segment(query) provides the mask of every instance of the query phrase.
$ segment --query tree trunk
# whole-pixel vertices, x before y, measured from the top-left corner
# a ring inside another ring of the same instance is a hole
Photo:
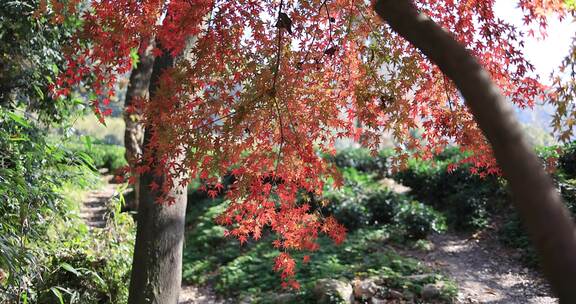
[[[457,86],[481,129],[493,148],[495,157],[509,183],[516,208],[542,260],[544,271],[561,303],[576,303],[576,237],[573,221],[551,179],[544,170],[541,163],[526,141],[512,109],[491,79],[489,75],[466,49],[462,46],[448,33],[426,16],[418,11],[411,0],[378,0],[375,5],[375,10],[395,31],[413,44],[442,70]]]
[[[181,286],[182,256],[184,233],[184,225],[187,200],[186,186],[177,186],[171,190],[170,195],[176,199],[173,205],[160,204],[155,201],[159,193],[152,191],[148,185],[154,182],[162,187],[164,177],[154,176],[154,167],[148,173],[144,173],[141,177],[140,197],[141,201],[138,208],[136,241],[133,260],[128,304],[143,304],[147,303],[160,304],[177,304]],[[157,81],[164,69],[173,65],[173,59],[167,54],[155,59],[149,90],[152,97],[158,86]],[[144,148],[148,148],[152,130],[147,127],[145,131],[144,142]],[[179,181],[175,181],[175,185],[180,185]]]
[[[154,63],[154,58],[152,51],[155,45],[154,38],[142,43],[148,43],[144,52],[140,57],[140,60],[136,68],[131,73],[125,100],[125,109],[132,107],[137,99],[147,100],[149,96],[148,91],[151,76]],[[137,112],[132,112],[124,111],[125,130],[124,141],[126,151],[125,156],[130,167],[134,168],[138,159],[142,154],[142,147],[144,136],[144,127],[141,121],[141,114]],[[140,194],[140,179],[137,174],[134,184],[134,199],[129,201],[126,209],[134,211],[138,209],[138,205]]]

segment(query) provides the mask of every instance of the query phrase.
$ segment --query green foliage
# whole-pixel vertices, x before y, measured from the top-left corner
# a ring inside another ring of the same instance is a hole
[[[97,168],[106,168],[111,172],[113,172],[119,168],[126,166],[127,162],[125,158],[125,148],[122,146],[103,144],[96,141],[89,137],[83,137],[85,142],[71,142],[66,144],[66,148],[71,152],[78,155],[88,156],[87,161]]]
[[[87,107],[81,98],[51,100],[49,88],[63,68],[64,60],[60,51],[80,22],[77,15],[68,15],[58,23],[50,22],[51,14],[36,16],[40,0],[0,1],[0,303],[121,303],[126,301],[126,284],[133,241],[129,220],[118,215],[111,223],[111,229],[90,232],[75,216],[79,201],[72,195],[98,183],[93,173],[86,165],[92,162],[88,156],[80,151],[72,151],[66,147],[66,138],[49,139],[47,129],[62,127],[75,115]],[[96,159],[111,167],[118,167],[116,157]]]
[[[373,224],[377,225],[394,223],[395,218],[399,211],[400,206],[410,204],[410,198],[404,195],[400,195],[393,192],[388,189],[382,188],[370,193],[365,201],[366,206],[371,215],[371,219]]]
[[[122,117],[106,117],[106,125],[103,125],[93,113],[81,117],[74,123],[73,127],[78,134],[91,137],[97,142],[110,145],[124,145],[124,135],[125,123]]]
[[[115,218],[114,230],[103,232],[89,232],[80,221],[74,219],[72,213],[80,203],[72,195],[92,185],[98,184],[92,172],[84,165],[85,159],[79,154],[66,149],[61,143],[53,144],[46,140],[46,132],[38,128],[24,116],[0,108],[0,252],[0,299],[16,302],[25,300],[29,303],[60,303],[59,296],[67,303],[121,303],[115,300],[125,296],[127,276],[132,247],[131,235],[123,215]]]
[[[131,260],[134,242],[134,224],[130,215],[119,212],[119,202],[117,202],[114,209],[108,211],[115,216],[109,217],[108,224],[105,229],[88,230],[84,224],[78,219],[67,219],[54,229],[51,235],[53,246],[48,250],[52,251],[47,255],[45,268],[40,279],[34,282],[34,293],[37,297],[37,303],[59,303],[58,297],[52,290],[57,289],[61,291],[65,303],[71,304],[126,303],[128,295],[128,283],[130,278]]]
[[[499,237],[502,243],[512,248],[518,249],[521,254],[521,259],[524,264],[531,267],[536,267],[539,263],[537,254],[517,215],[515,214],[507,218],[506,221],[499,230]]]
[[[441,232],[446,230],[446,225],[445,220],[442,215],[430,207],[415,201],[399,205],[395,218],[396,223],[405,231],[407,237],[413,239],[422,239],[433,232]]]
[[[411,194],[424,203],[446,214],[449,224],[453,227],[460,230],[473,230],[485,227],[489,223],[490,213],[498,209],[500,205],[507,200],[507,192],[502,181],[496,176],[481,177],[470,172],[469,166],[461,165],[450,173],[447,168],[448,164],[452,163],[465,156],[456,149],[448,149],[431,161],[410,159],[406,169],[397,173],[395,177],[405,185],[411,188]]]
[[[23,107],[28,111],[35,112],[44,123],[63,122],[69,117],[82,102],[78,99],[70,100],[51,100],[48,90],[49,85],[53,83],[64,63],[64,59],[61,50],[80,23],[78,16],[70,15],[60,23],[53,23],[50,19],[51,15],[43,15],[36,17],[34,13],[39,7],[40,0],[16,0],[12,1],[0,1],[0,106],[11,109]]]
[[[404,195],[394,193],[386,189],[381,188],[367,192],[359,192],[355,195],[351,197],[343,195],[338,192],[330,192],[326,198],[331,203],[323,209],[323,214],[331,214],[348,229],[352,231],[364,227],[373,226],[388,225],[391,229],[395,229],[397,236],[404,236],[410,239],[421,239],[433,232],[443,232],[446,228],[445,217],[431,207],[415,201]]]
[[[381,176],[387,175],[390,168],[390,164],[389,160],[393,153],[393,150],[382,150],[376,155],[371,155],[370,151],[362,148],[349,148],[337,152],[336,156],[328,157],[338,168],[352,168],[365,173],[375,173]]]
[[[279,252],[270,245],[272,235],[264,233],[263,240],[256,242],[249,241],[242,247],[238,241],[223,236],[224,227],[216,225],[213,220],[226,206],[227,202],[220,199],[205,199],[189,205],[187,216],[187,230],[184,254],[183,273],[184,280],[190,283],[201,284],[210,283],[219,294],[238,299],[249,296],[253,299],[253,303],[270,303],[274,295],[287,292],[278,285],[279,275],[272,270],[273,261]],[[298,262],[297,280],[301,283],[302,289],[295,294],[295,303],[315,303],[312,290],[317,280],[325,278],[344,279],[348,280],[376,276],[382,279],[387,287],[415,296],[425,284],[446,281],[441,275],[433,274],[424,280],[414,280],[409,275],[433,272],[419,262],[401,256],[388,249],[385,244],[391,233],[389,228],[370,226],[352,231],[344,243],[338,247],[325,237],[320,239],[321,250],[309,253],[311,260],[307,263],[301,263],[305,253],[297,252],[292,253]],[[453,288],[447,288],[444,295],[447,300],[455,295]]]
[[[441,172],[446,169],[433,162],[410,158],[408,161],[406,169],[400,171],[394,175],[394,178],[404,185],[409,187],[412,189],[411,193],[417,198],[422,201],[433,206],[441,205],[441,199],[438,194],[437,190],[440,185],[440,178]]]
[[[45,244],[44,236],[53,219],[57,218],[65,213],[65,205],[62,198],[57,190],[66,180],[75,180],[81,184],[86,170],[75,157],[66,157],[67,153],[61,147],[49,144],[45,139],[45,132],[37,127],[22,115],[12,111],[8,111],[0,107],[0,248],[3,253],[0,257],[0,270],[8,275],[6,282],[1,282],[5,293],[13,295],[19,293],[19,286],[26,285],[26,281],[33,277],[37,276],[37,264],[41,254],[30,250],[37,242]]]
[[[568,179],[576,179],[576,141],[563,147],[563,152],[559,159],[558,158],[558,163],[559,167]]]

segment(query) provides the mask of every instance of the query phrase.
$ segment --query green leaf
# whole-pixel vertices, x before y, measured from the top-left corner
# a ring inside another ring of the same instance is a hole
[[[134,70],[137,66],[139,62],[139,59],[138,48],[132,48],[130,52],[130,56],[133,67]]]
[[[58,75],[59,71],[59,69],[57,65],[56,64],[52,64],[50,67],[52,71],[55,75]]]
[[[94,271],[90,271],[91,274],[101,286],[107,286],[107,285],[103,279],[98,273]]]
[[[81,275],[78,271],[78,270],[74,268],[74,267],[67,263],[61,263],[60,266],[63,269],[76,275],[76,276],[80,276]]]
[[[41,100],[44,100],[44,94],[40,88],[38,86],[34,85],[33,86],[33,87],[36,93]]]
[[[88,151],[92,151],[93,146],[92,143],[92,138],[90,136],[86,136],[82,139],[84,139],[84,143],[86,148]]]
[[[21,116],[11,112],[7,112],[8,116],[15,122],[23,127],[28,128],[30,128],[30,124],[27,122],[25,118]]]
[[[84,152],[78,151],[80,152],[76,152],[76,154],[84,163],[86,165],[91,169],[95,171],[97,170],[96,165],[95,167],[94,160],[89,155]]]
[[[60,303],[60,304],[64,304],[64,301],[62,293],[55,287],[54,287],[50,288],[50,289],[55,296],[59,299]]]

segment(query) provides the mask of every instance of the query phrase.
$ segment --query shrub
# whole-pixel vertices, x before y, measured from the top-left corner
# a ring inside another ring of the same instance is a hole
[[[424,238],[432,232],[442,232],[445,228],[445,218],[431,207],[422,204],[405,195],[394,193],[387,189],[378,188],[365,191],[357,191],[354,195],[349,196],[340,192],[329,192],[325,197],[326,200],[331,201],[329,205],[323,209],[323,213],[332,215],[349,230],[353,231],[363,227],[385,225],[398,228],[398,232],[403,233],[409,238],[414,239],[419,239]]]
[[[436,161],[450,163],[455,163],[461,160],[470,155],[470,153],[464,152],[461,151],[459,147],[453,146],[447,146],[443,151],[436,155],[435,154],[434,160]]]
[[[567,178],[572,179],[576,178],[576,142],[572,142],[574,143],[569,144],[564,147],[563,152],[558,161],[559,168],[563,171]]]
[[[46,138],[46,132],[19,114],[5,110],[0,106],[0,274],[0,293],[11,302],[20,302],[19,296],[28,293],[22,286],[28,286],[31,280],[39,275],[41,262],[45,252],[42,247],[49,245],[44,236],[54,221],[62,217],[67,210],[62,197],[57,191],[67,181],[81,182],[85,180],[86,169],[77,165],[77,159],[65,157],[65,152],[58,146],[49,144]]]
[[[414,159],[409,159],[406,168],[398,172],[394,175],[394,179],[399,180],[402,184],[411,188],[411,194],[413,195],[418,199],[433,206],[437,206],[441,200],[440,194],[438,192],[440,172],[446,169],[436,166],[433,162]]]
[[[97,142],[92,142],[91,138],[86,138],[85,143],[76,142],[67,144],[66,147],[70,152],[77,155],[84,156],[86,161],[96,168],[105,168],[112,172],[127,165],[127,162],[125,158],[125,148],[121,146],[104,144]]]
[[[130,277],[131,263],[134,241],[134,225],[131,215],[124,213],[120,213],[120,202],[116,201],[110,208],[109,212],[114,215],[109,218],[107,227],[102,229],[88,230],[85,225],[80,219],[71,218],[63,220],[55,225],[53,230],[48,233],[52,247],[42,248],[46,251],[42,274],[33,282],[35,290],[31,294],[33,299],[37,297],[36,303],[56,304],[61,303],[77,304],[126,303],[128,295],[128,284]]]
[[[413,239],[423,239],[433,232],[443,232],[446,228],[446,223],[444,218],[441,214],[430,207],[416,201],[411,202],[398,205],[398,212],[395,217],[396,224],[400,226],[401,230],[405,231],[407,237]]]
[[[278,254],[278,250],[269,244],[274,238],[272,234],[264,233],[260,242],[250,241],[241,246],[236,239],[222,236],[222,232],[224,228],[215,224],[213,218],[225,208],[227,203],[221,199],[197,201],[187,212],[188,226],[184,250],[183,275],[184,281],[196,284],[210,283],[218,293],[228,298],[233,302],[241,302],[242,298],[254,303],[276,303],[274,295],[290,292],[279,286],[280,275],[269,266]],[[302,288],[291,295],[291,300],[284,303],[318,303],[312,292],[317,281],[324,278],[343,279],[350,281],[355,278],[378,277],[382,279],[382,289],[387,290],[391,289],[416,295],[412,302],[419,303],[423,300],[418,297],[420,289],[427,283],[447,282],[439,275],[432,275],[424,281],[410,279],[410,275],[434,272],[417,261],[400,256],[389,248],[384,241],[389,238],[389,232],[386,227],[375,227],[371,226],[351,231],[343,244],[336,246],[330,239],[323,237],[319,238],[320,249],[312,252],[290,252],[298,263],[296,277]],[[453,289],[446,290],[441,290],[447,300],[441,303],[449,303],[454,294]],[[309,255],[310,259],[306,264],[301,262],[305,255]],[[207,239],[211,244],[205,244]]]
[[[360,148],[348,148],[337,152],[337,155],[328,158],[333,161],[338,168],[353,168],[361,172],[370,173],[375,173],[381,176],[387,175],[390,168],[389,159],[392,154],[392,150],[381,150],[376,156],[372,156],[369,150]]]
[[[539,264],[538,256],[517,215],[515,213],[506,220],[506,223],[501,226],[498,232],[499,234],[500,241],[511,248],[519,249],[522,262],[531,267],[535,267]]]
[[[387,189],[379,189],[369,194],[365,201],[366,207],[372,217],[371,222],[374,224],[388,224],[393,223],[395,217],[399,210],[399,206],[405,204],[409,203],[410,199],[406,196],[397,194]]]
[[[361,197],[355,196],[350,197],[342,195],[333,194],[326,197],[330,202],[323,212],[324,213],[333,215],[335,218],[349,230],[355,230],[361,227],[368,226],[373,220],[372,214],[365,204],[364,195],[360,194]]]
[[[457,150],[451,149],[438,156],[436,162],[410,159],[406,169],[397,173],[396,177],[405,185],[411,188],[411,193],[420,201],[446,214],[449,224],[458,230],[473,230],[483,228],[488,224],[491,212],[497,209],[500,203],[507,199],[507,192],[502,181],[497,176],[488,176],[483,178],[470,172],[470,166],[462,165],[450,172],[447,169],[447,164],[462,157]]]

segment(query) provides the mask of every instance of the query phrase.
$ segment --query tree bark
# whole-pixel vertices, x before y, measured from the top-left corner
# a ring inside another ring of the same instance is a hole
[[[182,261],[182,254],[184,235],[184,226],[187,200],[186,186],[176,186],[169,194],[176,199],[173,205],[160,204],[156,202],[159,193],[151,190],[149,186],[153,181],[162,188],[165,176],[154,176],[154,167],[149,172],[142,174],[141,179],[140,195],[141,201],[138,208],[136,241],[133,260],[128,304],[177,304],[181,285]],[[174,61],[168,53],[155,60],[150,82],[149,93],[152,97],[158,86],[157,82],[164,69],[173,65]],[[144,148],[148,148],[152,130],[146,127],[144,138]],[[179,181],[175,181],[175,185],[180,185]]]
[[[489,75],[469,52],[448,33],[426,16],[419,12],[411,0],[377,0],[374,7],[378,15],[383,19],[398,33],[414,45],[441,69],[457,86],[474,116],[480,128],[492,146],[497,161],[509,183],[515,206],[542,260],[544,271],[561,303],[576,303],[576,236],[573,221],[551,179],[544,170],[539,160],[528,144],[514,115],[512,107],[508,104],[498,88],[491,80]]]
[[[136,99],[148,100],[149,96],[149,92],[150,78],[152,73],[154,62],[154,58],[152,51],[155,46],[154,38],[142,43],[148,43],[144,52],[140,57],[140,60],[136,68],[131,73],[125,100],[125,110],[134,105]],[[141,114],[137,112],[132,112],[124,111],[125,131],[124,139],[125,147],[125,156],[130,167],[134,168],[139,158],[142,154],[142,148],[144,137],[144,127],[141,121]],[[140,197],[140,177],[136,174],[136,179],[134,185],[134,199],[129,201],[126,207],[129,210],[137,210]]]

